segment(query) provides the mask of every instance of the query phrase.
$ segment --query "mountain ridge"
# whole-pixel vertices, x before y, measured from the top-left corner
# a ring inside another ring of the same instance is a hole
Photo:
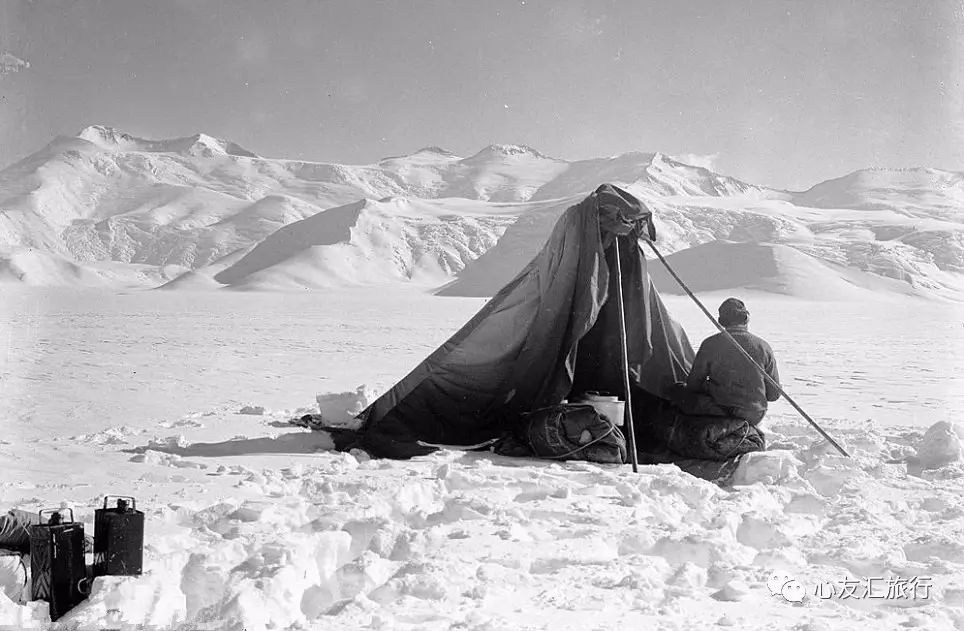
[[[128,278],[123,266],[139,265],[137,279],[164,279],[174,268],[197,272],[231,259],[232,264],[207,275],[238,287],[248,276],[282,278],[281,268],[296,257],[304,286],[410,282],[416,275],[425,287],[433,282],[456,288],[505,248],[496,247],[504,240],[516,250],[504,259],[517,266],[541,247],[554,216],[604,182],[618,183],[654,208],[660,242],[668,254],[717,240],[785,244],[806,256],[940,292],[955,285],[955,275],[964,272],[964,174],[925,167],[901,169],[864,169],[817,184],[803,192],[782,191],[744,182],[657,152],[634,151],[608,157],[569,161],[551,157],[525,145],[492,144],[465,158],[436,146],[362,165],[265,158],[237,144],[202,133],[166,140],[143,139],[110,127],[93,125],[72,136],[58,136],[40,150],[0,172],[0,254],[32,249],[54,258],[26,265],[27,272],[3,276],[44,284],[44,270],[62,270],[50,276],[53,284],[68,282],[78,265],[115,278]],[[315,230],[312,218],[367,199],[354,223],[332,244],[321,234],[299,254],[279,245],[277,234],[287,228]],[[235,277],[244,258],[265,253],[279,247],[272,265]],[[332,253],[336,250],[365,274],[338,267]],[[386,257],[389,266],[367,264]],[[311,265],[325,267],[314,278]],[[14,260],[41,261],[34,255]],[[490,269],[483,277],[501,277]]]

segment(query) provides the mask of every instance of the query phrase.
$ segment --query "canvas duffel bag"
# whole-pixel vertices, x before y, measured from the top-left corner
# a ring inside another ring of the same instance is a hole
[[[755,426],[742,419],[725,417],[695,416],[678,413],[668,431],[666,437],[667,447],[672,451],[685,457],[709,460],[723,461],[749,452],[766,450],[766,442],[762,432]]]
[[[606,418],[601,416],[594,407],[588,404],[577,404],[565,403],[540,409],[524,415],[525,438],[535,457],[565,460],[584,460],[602,463],[625,463],[627,456],[626,439],[618,427]]]

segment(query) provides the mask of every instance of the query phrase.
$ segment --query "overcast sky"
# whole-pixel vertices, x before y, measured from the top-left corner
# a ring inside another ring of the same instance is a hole
[[[868,166],[927,166],[964,171],[964,17],[959,1],[670,2],[470,1],[461,2],[283,1],[0,0],[0,167],[43,147],[57,134],[74,134],[88,124],[103,124],[151,139],[184,136],[201,131],[234,141],[264,156],[363,164],[435,144],[467,157],[490,143],[527,144],[549,155],[569,159],[605,156],[633,150],[657,151],[711,163],[715,170],[758,184],[797,189]]]

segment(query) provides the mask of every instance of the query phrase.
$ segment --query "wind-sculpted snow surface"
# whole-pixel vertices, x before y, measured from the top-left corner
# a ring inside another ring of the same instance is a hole
[[[72,439],[113,459],[123,454],[147,517],[144,576],[96,578],[90,597],[59,622],[78,631],[108,628],[264,630],[271,629],[588,629],[630,624],[640,627],[772,629],[779,621],[820,629],[899,628],[956,629],[962,622],[964,548],[952,535],[964,526],[960,458],[912,476],[903,461],[922,440],[919,432],[889,433],[874,427],[830,428],[854,452],[852,461],[835,455],[797,423],[778,423],[770,435],[775,450],[748,456],[728,484],[721,486],[686,475],[673,465],[642,466],[636,475],[627,467],[539,461],[445,451],[408,462],[371,460],[362,453],[330,453],[321,433],[282,431],[274,442],[293,446],[287,437],[301,436],[302,452],[278,462],[264,456],[271,450],[246,437],[224,442],[222,451],[184,439],[144,443],[144,433],[122,429]],[[819,596],[820,585],[866,584],[876,576],[880,586],[893,576],[920,584],[904,596]],[[25,629],[46,627],[43,603],[19,604],[0,594],[0,623]],[[766,580],[777,571],[805,585],[800,607],[769,591]],[[102,498],[81,491],[73,507],[88,518]],[[208,426],[238,427],[238,421],[218,416],[198,419]],[[264,421],[283,425],[284,415],[271,413]]]
[[[672,465],[630,467],[542,461],[446,451],[405,462],[370,460],[362,453],[334,453],[330,436],[288,423],[306,413],[319,413],[339,424],[409,371],[477,311],[484,301],[400,291],[328,290],[324,294],[216,292],[75,292],[33,288],[5,291],[0,313],[6,353],[0,353],[0,418],[10,419],[0,440],[0,506],[30,510],[71,505],[89,535],[104,493],[133,495],[146,515],[145,573],[141,576],[97,578],[89,598],[52,626],[42,602],[19,602],[25,577],[16,557],[0,559],[0,628],[93,631],[107,629],[179,630],[358,629],[437,630],[670,628],[954,630],[964,625],[964,460],[964,343],[959,306],[891,295],[860,302],[820,302],[744,293],[755,330],[773,345],[785,389],[855,457],[841,458],[782,400],[773,403],[764,424],[770,451],[749,455],[723,487],[688,476]],[[687,298],[667,295],[667,307],[696,341],[715,331]],[[776,575],[787,575],[805,589],[770,593]]]

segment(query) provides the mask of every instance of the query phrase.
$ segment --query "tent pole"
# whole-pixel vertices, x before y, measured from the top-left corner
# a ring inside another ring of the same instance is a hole
[[[632,414],[630,380],[628,360],[628,351],[624,304],[620,255],[618,236],[614,236],[617,285],[617,300],[619,312],[619,323],[621,350],[621,364],[624,386],[625,397],[624,408],[624,421],[628,430],[627,445],[633,472],[638,473],[638,466],[633,418]]]
[[[670,266],[651,240],[645,239],[659,259],[676,281],[693,300],[714,325],[745,357],[749,359],[767,381],[777,389],[780,393],[802,416],[812,426],[834,447],[843,455],[849,458],[851,456],[809,416],[782,388],[739,344],[718,322],[685,284]]]

